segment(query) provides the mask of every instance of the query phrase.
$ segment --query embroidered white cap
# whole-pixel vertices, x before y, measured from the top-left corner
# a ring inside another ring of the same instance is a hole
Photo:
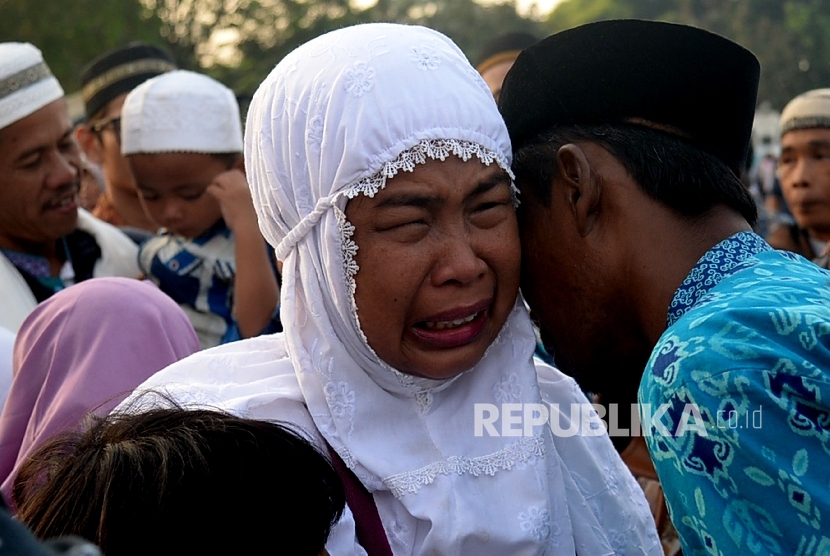
[[[0,130],[30,115],[50,103],[64,97],[64,91],[44,61],[41,51],[30,43],[6,42],[0,44]]]
[[[177,70],[160,75],[144,82],[129,93],[122,108],[121,123],[122,153],[126,155],[141,153],[187,152],[204,153],[234,153],[243,151],[243,140],[239,107],[234,94],[228,87],[205,75],[183,70]]]

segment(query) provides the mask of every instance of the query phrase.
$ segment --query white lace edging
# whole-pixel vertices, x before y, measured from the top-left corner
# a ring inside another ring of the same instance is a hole
[[[475,142],[452,139],[431,139],[421,141],[413,147],[403,152],[393,160],[385,163],[381,170],[372,175],[359,180],[340,192],[327,199],[325,203],[318,202],[314,212],[306,217],[301,224],[307,224],[308,229],[314,225],[325,210],[329,207],[334,208],[341,238],[342,263],[351,307],[357,330],[367,347],[374,353],[369,345],[359,321],[355,299],[356,283],[354,277],[360,268],[354,260],[358,247],[352,239],[355,229],[347,219],[344,211],[337,206],[336,199],[342,195],[351,200],[361,194],[371,198],[386,186],[387,179],[394,177],[401,170],[409,172],[415,171],[416,165],[426,163],[427,159],[445,161],[450,155],[454,155],[466,162],[475,156],[484,164],[488,166],[494,162],[510,176],[514,206],[518,205],[518,191],[513,182],[515,177],[506,160],[501,154],[490,150]],[[431,396],[427,394],[419,397],[417,401],[422,414],[427,411],[431,402]],[[279,247],[284,248],[285,238]],[[291,245],[295,244],[298,238],[292,240]],[[299,231],[303,235],[308,231]],[[294,229],[289,236],[295,233]]]
[[[424,486],[432,483],[438,475],[449,475],[453,474],[479,476],[483,474],[491,476],[502,470],[509,470],[518,463],[525,462],[537,457],[544,457],[545,453],[544,437],[537,435],[522,438],[518,441],[496,452],[483,456],[472,458],[464,456],[452,456],[442,461],[436,462],[414,471],[392,475],[382,481],[397,499],[401,499],[407,494],[415,494]]]
[[[400,171],[412,172],[418,164],[425,164],[428,159],[445,161],[450,155],[454,155],[466,162],[475,155],[484,164],[488,166],[494,162],[511,177],[511,189],[516,203],[517,190],[513,182],[515,177],[507,161],[501,154],[489,150],[477,143],[462,140],[450,139],[430,139],[421,141],[413,147],[403,152],[393,160],[385,163],[379,171],[352,184],[342,192],[351,200],[359,194],[363,194],[371,198],[380,190],[384,188],[388,179],[393,177]]]
[[[354,277],[358,271],[359,267],[354,259],[358,250],[358,246],[352,239],[355,229],[354,225],[348,221],[344,212],[335,204],[333,208],[337,220],[341,242],[341,261],[346,282],[347,291],[349,298],[350,306],[357,330],[364,342],[368,347],[368,341],[363,332],[360,323],[355,299],[356,283]]]

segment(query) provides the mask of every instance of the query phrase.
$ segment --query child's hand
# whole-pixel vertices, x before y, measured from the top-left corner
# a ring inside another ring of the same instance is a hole
[[[221,211],[226,224],[232,231],[237,232],[240,226],[252,226],[257,229],[257,217],[253,205],[252,200],[245,176],[240,170],[233,169],[224,172],[216,176],[213,181],[207,188],[207,192],[215,197],[220,205]]]

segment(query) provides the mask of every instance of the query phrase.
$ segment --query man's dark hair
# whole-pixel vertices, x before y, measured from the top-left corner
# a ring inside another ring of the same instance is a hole
[[[107,556],[133,555],[230,554],[265,554],[318,555],[323,549],[331,529],[343,512],[345,500],[339,477],[327,459],[306,440],[281,424],[241,418],[215,411],[160,408],[136,414],[113,415],[96,421],[88,430],[56,438],[34,454],[20,471],[13,489],[19,517],[40,539],[69,534],[83,537],[99,545]]]
[[[667,133],[635,125],[604,125],[571,125],[551,128],[516,153],[513,164],[517,184],[523,193],[529,193],[545,206],[550,206],[552,181],[556,171],[558,149],[565,144],[586,140],[597,143],[618,159],[629,174],[649,196],[687,217],[697,217],[721,203],[741,214],[753,227],[757,219],[757,207],[750,194],[737,176],[718,158],[696,147],[685,140]]]

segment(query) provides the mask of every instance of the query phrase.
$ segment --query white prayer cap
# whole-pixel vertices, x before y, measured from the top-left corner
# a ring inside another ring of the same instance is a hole
[[[205,75],[183,70],[177,70],[160,75],[144,82],[129,93],[122,109],[121,122],[122,154],[178,152],[213,153],[228,153],[243,152],[243,141],[239,108],[234,93],[228,88],[217,81]]]
[[[781,114],[779,123],[781,136],[792,130],[820,128],[830,128],[830,88],[825,88],[808,91],[795,97],[786,105]]]
[[[28,116],[47,105],[63,97],[64,91],[44,61],[41,51],[30,43],[6,42],[0,44],[0,130]]]

